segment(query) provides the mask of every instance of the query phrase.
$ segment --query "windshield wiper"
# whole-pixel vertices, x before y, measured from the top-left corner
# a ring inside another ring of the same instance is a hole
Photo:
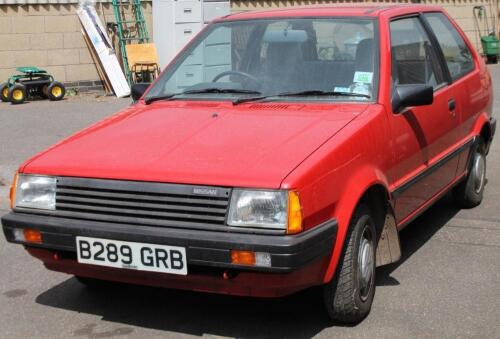
[[[283,96],[343,96],[360,97],[371,98],[371,96],[367,94],[357,93],[346,92],[336,91],[311,90],[310,90],[305,90],[307,91],[291,92],[280,93],[280,94],[276,95],[281,97]]]
[[[145,98],[145,104],[148,105],[154,101],[163,100],[167,100],[179,95],[190,94],[216,93],[227,93],[250,94],[262,94],[259,92],[254,90],[236,89],[211,88],[210,88],[205,88],[207,89],[189,90],[183,92],[173,93],[162,95]]]
[[[248,94],[262,94],[261,92],[253,90],[240,89],[236,89],[212,88],[204,88],[206,89],[188,90],[183,92],[182,94],[193,94],[214,93],[229,93]]]
[[[179,95],[184,94],[181,92],[179,93],[174,93],[163,95],[154,96],[145,98],[144,101],[146,105],[148,105],[153,102],[156,101],[163,100],[167,100]]]
[[[298,96],[343,96],[358,97],[371,98],[371,96],[366,94],[336,91],[311,90],[304,91],[292,92],[287,92],[264,96],[260,96],[244,98],[239,98],[233,101],[234,106],[235,105],[246,102],[263,100],[269,98],[275,97]]]

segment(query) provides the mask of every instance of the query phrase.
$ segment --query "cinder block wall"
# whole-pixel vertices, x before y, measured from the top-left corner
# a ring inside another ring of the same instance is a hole
[[[67,4],[35,4],[13,5],[0,5],[0,82],[4,82],[9,76],[15,73],[15,68],[21,66],[35,66],[45,69],[59,81],[66,83],[71,86],[86,87],[92,87],[99,78],[97,71],[82,35],[80,22],[76,13],[79,4],[73,3]],[[96,9],[104,23],[115,21],[111,3],[96,3]],[[152,1],[143,1],[143,8],[149,31],[152,32]]]
[[[78,3],[52,4],[2,4],[6,1],[0,0],[0,82],[4,81],[15,71],[15,67],[30,65],[41,67],[54,75],[56,79],[72,86],[86,87],[93,86],[99,77],[81,33],[81,27],[76,12]],[[498,17],[497,0],[421,0],[425,4],[433,4],[442,6],[451,14],[476,46],[480,48],[479,41],[472,14],[472,8],[477,5],[484,5],[495,21]],[[380,5],[385,5],[393,3],[410,3],[410,0],[386,0],[382,1],[368,0],[231,0],[231,8],[233,12],[291,6],[298,6],[333,3],[341,5],[353,3],[361,5],[374,3]],[[112,6],[108,0],[104,0],[96,2],[96,9],[104,22],[115,22]],[[149,31],[152,37],[152,1],[143,1],[143,8]],[[30,1],[18,0],[25,3]]]

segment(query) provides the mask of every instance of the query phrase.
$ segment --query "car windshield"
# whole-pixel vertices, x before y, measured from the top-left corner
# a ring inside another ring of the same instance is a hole
[[[371,101],[375,100],[378,70],[377,53],[378,49],[374,21],[366,18],[300,18],[292,19],[231,21],[212,24],[169,66],[147,95],[146,102],[171,99],[222,99],[237,102],[261,100],[308,100]]]

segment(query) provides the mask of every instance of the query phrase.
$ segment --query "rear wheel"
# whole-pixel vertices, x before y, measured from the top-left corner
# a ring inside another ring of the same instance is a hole
[[[453,196],[457,205],[462,208],[471,208],[477,206],[482,202],[484,190],[486,182],[486,146],[484,138],[480,137],[472,150],[471,158],[471,162],[469,166],[469,172],[466,178],[457,186],[453,190]]]
[[[9,88],[8,83],[4,83],[0,84],[0,98],[2,102],[8,102],[9,100],[8,96],[9,92]]]
[[[26,87],[23,85],[18,83],[16,84],[15,84],[9,89],[8,96],[9,101],[13,104],[21,104],[25,102],[27,96]]]
[[[65,94],[65,88],[63,84],[59,82],[55,81],[54,81],[48,86],[48,90],[47,95],[49,99],[49,100],[54,101],[62,100]]]
[[[376,232],[375,223],[370,210],[366,205],[362,204],[356,210],[351,221],[345,243],[345,247],[343,256],[340,260],[335,277],[332,281],[324,286],[323,300],[328,314],[332,320],[345,323],[357,323],[364,319],[369,313],[374,298],[375,290],[375,266]]]

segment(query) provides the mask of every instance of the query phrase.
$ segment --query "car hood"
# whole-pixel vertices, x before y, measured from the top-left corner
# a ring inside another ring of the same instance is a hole
[[[229,103],[166,101],[146,105],[139,103],[66,139],[31,159],[20,169],[24,173],[147,181],[245,187],[279,188],[284,178],[307,157],[366,108],[367,104],[342,104],[336,105],[308,104],[264,103],[243,104],[236,107]]]

